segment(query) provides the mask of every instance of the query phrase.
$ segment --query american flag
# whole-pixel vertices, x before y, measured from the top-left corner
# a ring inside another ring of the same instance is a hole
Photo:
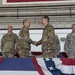
[[[75,59],[73,58],[6,58],[2,59],[1,57],[0,63],[1,61],[0,66],[0,75],[75,75]]]

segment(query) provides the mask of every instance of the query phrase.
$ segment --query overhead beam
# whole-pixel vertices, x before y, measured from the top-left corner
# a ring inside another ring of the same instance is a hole
[[[75,4],[63,5],[65,4],[61,5],[41,5],[35,6],[37,5],[31,6],[13,6],[3,7],[5,6],[1,7],[0,8],[31,8],[35,7],[33,8],[38,7],[54,7],[67,6],[75,6]]]

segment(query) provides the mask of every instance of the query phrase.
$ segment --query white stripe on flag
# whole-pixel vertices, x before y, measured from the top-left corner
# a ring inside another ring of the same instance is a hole
[[[68,74],[75,74],[75,66],[69,66],[63,65],[62,70],[63,73]]]
[[[72,71],[73,69],[72,73],[75,74],[75,66],[71,66],[73,67]]]
[[[43,59],[44,58],[37,58],[35,59],[39,62],[37,62],[40,66],[45,75],[53,75],[49,72],[51,71],[48,71],[48,70]]]
[[[53,62],[54,61],[56,68],[62,70],[62,61],[58,58],[52,58]]]
[[[40,74],[36,71],[0,71],[0,75],[38,75]]]
[[[62,61],[58,58],[52,58],[52,59],[55,63],[56,69],[57,67],[60,71],[61,70],[62,73],[67,74],[75,74],[75,65],[66,65],[62,64]],[[67,61],[67,63],[68,63],[68,62]]]

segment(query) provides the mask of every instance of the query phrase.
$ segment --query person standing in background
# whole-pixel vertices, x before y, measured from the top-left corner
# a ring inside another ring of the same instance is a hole
[[[43,57],[46,58],[51,58],[56,56],[55,53],[55,41],[54,36],[55,34],[54,29],[52,25],[49,25],[49,17],[48,16],[44,16],[43,18],[42,16],[42,24],[45,28],[43,30],[42,39],[36,42],[36,46],[40,45],[41,43],[42,45],[42,49]]]
[[[18,52],[21,58],[22,57],[29,57],[29,52],[31,48],[31,44],[35,44],[35,40],[34,42],[30,37],[29,33],[30,21],[31,20],[26,19],[27,20],[23,20],[23,26],[20,31],[19,34],[19,40],[17,46]]]
[[[57,35],[54,36],[55,40],[55,47],[56,55],[59,55],[60,51],[60,43],[59,39]]]
[[[73,24],[71,28],[72,28],[72,32],[67,35],[66,38],[64,46],[64,49],[67,54],[69,58],[75,58],[75,24]]]
[[[18,36],[14,33],[13,32],[13,28],[10,24],[8,27],[8,33],[4,34],[1,40],[1,48],[2,56],[5,58],[9,57],[10,58],[15,56],[13,55],[17,52],[16,48],[16,44],[18,41]]]

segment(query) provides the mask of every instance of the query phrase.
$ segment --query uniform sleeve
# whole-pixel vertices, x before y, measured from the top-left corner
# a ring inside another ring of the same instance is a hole
[[[58,55],[60,52],[60,42],[58,37],[58,47],[57,45],[58,49]]]
[[[54,37],[55,34],[53,26],[50,25],[48,28],[48,41],[47,39],[48,43],[48,49],[54,49],[54,45],[55,47],[54,42],[55,44]]]
[[[1,40],[1,50],[3,50],[4,46],[4,35]]]
[[[24,36],[25,41],[31,44],[33,44],[34,43],[32,39],[29,37],[28,33],[25,33]]]
[[[23,33],[24,41],[25,41],[31,44],[34,44],[34,41],[30,38],[29,34],[29,30],[28,29],[24,29]]]
[[[15,35],[15,49],[17,53],[18,51],[18,47],[17,49],[19,39],[17,35]]]
[[[60,52],[60,42],[58,36],[56,34],[55,40],[56,44],[56,48],[55,46],[57,52],[55,53],[59,54]]]
[[[19,39],[23,39],[23,29],[22,27],[19,33]]]
[[[16,36],[16,41],[15,42],[17,43],[19,39],[17,35]]]
[[[64,46],[64,49],[66,53],[68,52],[69,42],[69,36],[67,35]]]
[[[38,41],[37,42],[36,46],[43,44],[42,43],[42,39]]]
[[[48,28],[48,41],[47,39],[48,43],[47,49],[49,50],[52,50],[53,54],[53,57],[56,57],[56,53],[55,46],[55,41],[54,36],[55,34],[53,26],[50,25]]]

